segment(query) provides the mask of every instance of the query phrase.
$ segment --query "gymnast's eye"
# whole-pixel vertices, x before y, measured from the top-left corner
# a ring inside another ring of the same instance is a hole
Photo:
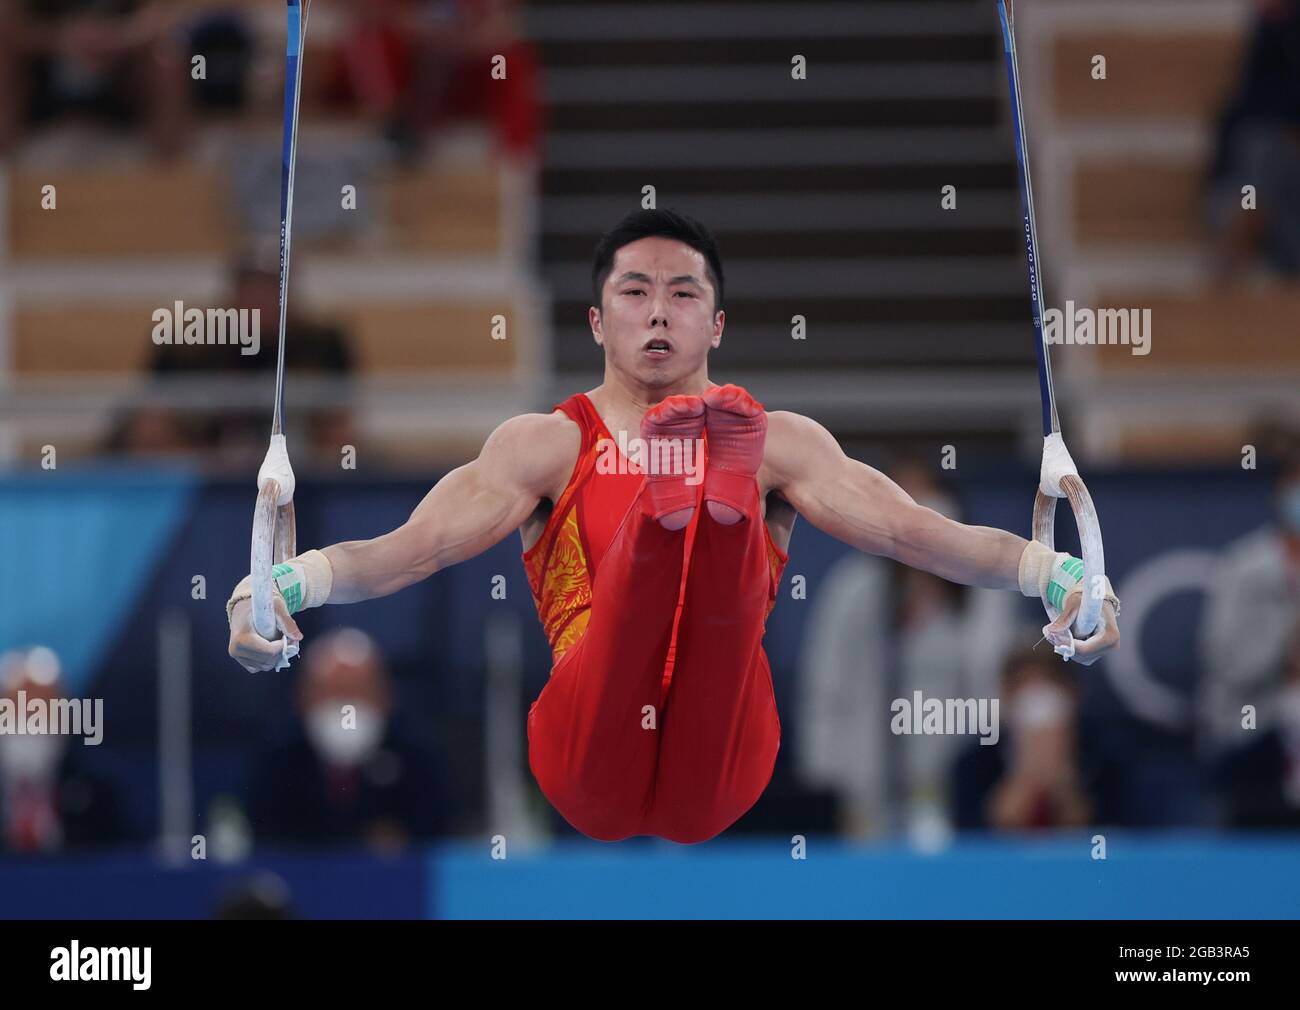
[[[680,291],[675,293],[678,295],[682,295],[689,298],[693,298],[696,297],[693,292],[685,291]]]
[[[642,289],[628,289],[623,292],[628,295],[635,294],[639,294],[644,293]]]

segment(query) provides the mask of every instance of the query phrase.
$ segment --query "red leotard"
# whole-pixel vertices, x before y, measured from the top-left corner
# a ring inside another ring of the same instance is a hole
[[[761,640],[786,560],[757,511],[735,526],[721,526],[700,506],[685,531],[667,531],[650,517],[643,476],[618,454],[612,438],[589,399],[580,392],[556,407],[579,425],[583,435],[575,469],[539,540],[523,557],[534,600],[555,661],[550,680],[530,709],[528,723],[530,765],[543,792],[572,825],[593,838],[609,841],[646,833],[684,842],[703,841],[721,832],[754,804],[772,775],[780,734],[770,670]],[[622,463],[613,473],[600,459]]]

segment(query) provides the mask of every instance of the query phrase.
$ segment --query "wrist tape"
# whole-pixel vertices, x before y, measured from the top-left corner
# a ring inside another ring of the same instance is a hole
[[[1084,565],[1081,559],[1072,556],[1065,552],[1056,552],[1031,539],[1022,555],[1018,574],[1020,590],[1027,597],[1043,599],[1046,603],[1058,610],[1062,609],[1068,593],[1078,586],[1084,575]],[[1117,617],[1120,609],[1120,603],[1107,577],[1104,583],[1103,599],[1111,601]]]
[[[289,614],[323,605],[328,599],[332,586],[332,565],[320,550],[312,550],[274,566],[272,570],[272,579],[275,590],[284,600]],[[251,597],[251,576],[246,576],[236,587],[226,606],[228,624],[235,603]]]

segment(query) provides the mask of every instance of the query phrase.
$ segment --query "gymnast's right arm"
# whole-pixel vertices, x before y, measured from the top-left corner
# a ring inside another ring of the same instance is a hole
[[[448,473],[431,489],[402,527],[370,540],[343,542],[301,555],[276,568],[275,610],[282,633],[297,642],[302,636],[290,614],[322,604],[350,603],[391,594],[449,566],[485,551],[524,523],[542,499],[553,493],[572,471],[580,443],[578,427],[561,415],[528,414],[511,418],[490,434],[478,458]],[[247,578],[235,590],[227,607],[231,629],[228,653],[250,672],[273,669],[282,647],[259,636],[253,628]]]

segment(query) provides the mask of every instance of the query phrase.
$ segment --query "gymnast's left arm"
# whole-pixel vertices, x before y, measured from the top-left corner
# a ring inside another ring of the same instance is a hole
[[[791,412],[770,412],[764,463],[768,485],[819,529],[864,552],[886,557],[960,584],[993,589],[1018,589],[1027,596],[1060,602],[1061,615],[1052,623],[1061,631],[1067,629],[1082,599],[1081,570],[1070,556],[1001,529],[957,523],[918,503],[886,475],[847,456],[831,434],[816,421]],[[1087,664],[1119,643],[1118,602],[1107,581],[1101,629],[1077,649],[1076,659]]]

